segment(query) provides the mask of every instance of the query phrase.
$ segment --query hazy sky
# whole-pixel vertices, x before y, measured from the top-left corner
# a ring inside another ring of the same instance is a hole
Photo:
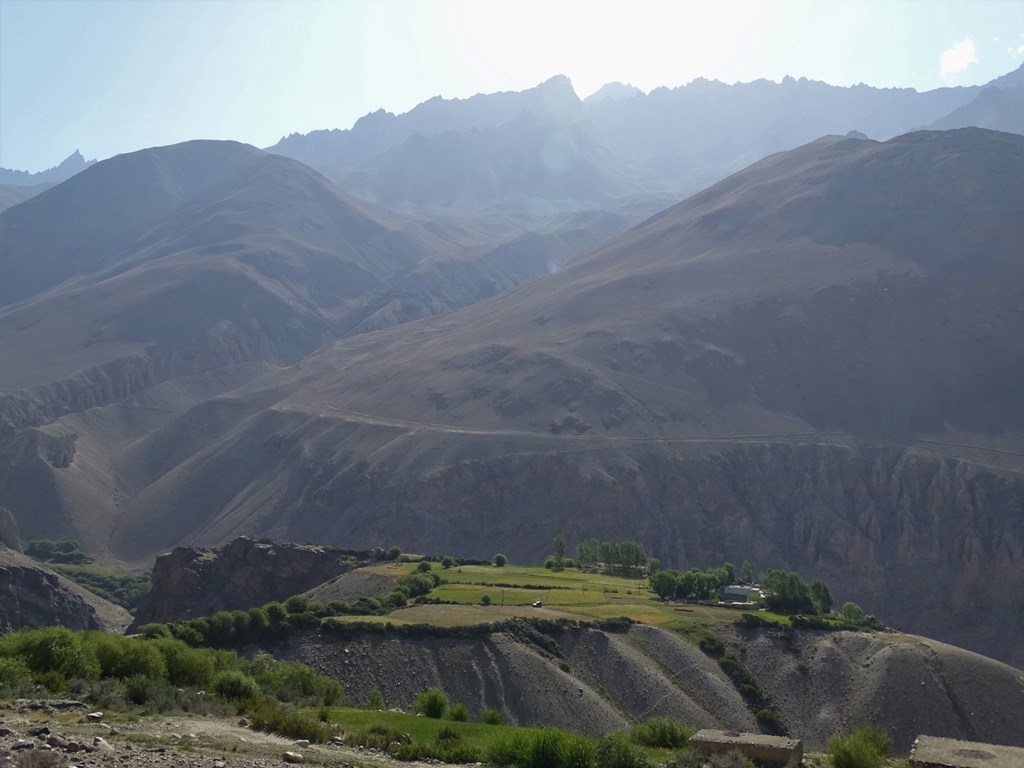
[[[794,75],[834,83],[929,89],[943,86],[980,84],[1018,67],[1024,59],[1024,0],[809,0],[749,1],[443,0],[0,0],[0,166],[37,171],[56,164],[77,148],[89,159],[195,138],[232,138],[265,147],[288,133],[349,126],[360,116],[381,107],[399,113],[434,95],[465,97],[481,92],[524,89],[559,73],[568,75],[582,98],[610,80],[630,82],[646,91],[661,85],[678,86],[700,76],[730,82]]]

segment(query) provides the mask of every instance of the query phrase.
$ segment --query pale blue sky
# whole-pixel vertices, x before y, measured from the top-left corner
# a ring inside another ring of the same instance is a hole
[[[264,147],[291,132],[350,127],[357,118],[380,107],[399,113],[434,95],[453,97],[529,87],[556,74],[568,74],[581,97],[612,80],[630,82],[647,91],[660,85],[677,86],[700,76],[729,82],[804,76],[836,84],[926,88],[983,83],[1015,68],[1024,60],[1024,0],[814,0],[744,1],[578,0],[0,0],[0,166],[37,171],[56,164],[78,147],[88,159],[196,138],[236,139]]]

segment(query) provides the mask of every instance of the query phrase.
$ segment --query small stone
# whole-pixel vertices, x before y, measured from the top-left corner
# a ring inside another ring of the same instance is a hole
[[[226,768],[227,764],[226,761],[219,759],[215,759],[212,764],[212,768]]]
[[[298,739],[293,742],[294,746],[302,748],[308,747],[310,745],[310,741],[305,739]]]
[[[239,720],[238,725],[241,727],[249,727],[250,723],[250,721],[244,717]]]
[[[305,758],[302,754],[290,751],[283,752],[282,758],[285,763],[294,764],[302,764],[306,762]]]
[[[56,734],[49,734],[45,742],[52,747],[60,748],[63,749],[68,747],[68,743],[66,739]]]
[[[93,745],[97,751],[108,752],[114,752],[114,747],[102,737],[96,736],[93,740]]]
[[[32,741],[24,739],[20,739],[15,741],[11,748],[13,750],[26,750],[35,748],[35,743]]]
[[[27,731],[27,735],[33,737],[46,736],[50,734],[50,730],[46,725],[32,728]]]
[[[86,717],[88,721],[94,722],[98,722],[102,720],[104,716],[104,713],[100,711],[96,711],[87,714]]]

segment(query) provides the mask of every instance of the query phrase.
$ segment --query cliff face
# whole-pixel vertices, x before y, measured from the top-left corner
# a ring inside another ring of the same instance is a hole
[[[5,547],[0,547],[0,633],[26,628],[61,625],[74,630],[93,629],[122,630],[128,623],[128,612],[104,600],[47,569],[29,558]]]
[[[756,443],[714,447],[656,446],[573,452],[554,456],[539,450],[518,452],[507,445],[504,454],[424,467],[406,465],[425,452],[408,436],[401,456],[377,455],[378,462],[353,461],[340,467],[333,456],[306,462],[290,476],[275,479],[274,488],[300,489],[293,499],[277,495],[280,513],[274,519],[291,537],[364,547],[393,542],[410,551],[451,552],[485,558],[500,550],[514,559],[530,561],[561,533],[573,547],[582,538],[635,539],[666,564],[685,568],[748,560],[756,570],[777,566],[829,581],[839,604],[850,599],[899,629],[927,635],[1020,665],[1024,662],[1024,483],[1019,475],[917,449],[871,445]],[[248,525],[256,508],[244,518],[235,510],[237,524]]]
[[[245,609],[301,593],[350,569],[337,554],[320,547],[239,538],[219,550],[206,550],[190,547],[179,547],[155,561],[152,590],[139,606],[129,632],[149,622],[166,622],[197,616],[208,616],[222,610]]]

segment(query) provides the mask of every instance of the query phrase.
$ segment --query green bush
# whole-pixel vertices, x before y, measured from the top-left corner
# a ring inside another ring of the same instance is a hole
[[[386,707],[382,694],[379,687],[374,687],[370,694],[366,707],[369,710],[381,711],[387,708]]]
[[[432,687],[419,694],[413,704],[413,708],[414,712],[419,713],[431,718],[439,718],[443,717],[448,706],[448,697],[440,688]]]
[[[827,745],[830,759],[835,768],[883,768],[891,743],[888,735],[873,726],[863,726],[844,738],[832,738]]]
[[[524,768],[592,768],[595,764],[595,755],[593,745],[587,740],[554,728],[545,728],[535,734],[529,742],[522,764]]]
[[[0,657],[0,691],[11,692],[16,695],[28,692],[32,685],[30,670],[24,661],[17,657]]]
[[[706,764],[707,768],[755,768],[755,763],[738,750],[734,749],[727,752],[714,754],[709,757]]]
[[[499,553],[494,555],[493,560],[495,567],[504,567],[507,563],[507,556],[501,553]]]
[[[101,676],[125,679],[132,677],[142,677],[155,680],[163,680],[167,678],[167,666],[164,657],[156,644],[101,632],[87,634],[87,639],[94,645],[96,655],[100,665]]]
[[[463,704],[457,703],[452,705],[448,708],[447,717],[450,720],[458,722],[467,722],[469,718],[468,708]]]
[[[238,670],[227,670],[217,674],[212,681],[212,688],[217,695],[226,700],[235,701],[255,700],[260,696],[261,692],[260,686],[253,678]]]
[[[171,684],[177,686],[207,686],[214,673],[214,663],[213,656],[210,652],[191,647],[182,640],[172,639],[160,639],[152,642],[164,657],[168,678]]]
[[[42,629],[24,630],[6,635],[0,641],[0,656],[15,656],[20,658],[41,683],[55,690],[62,690],[63,683],[54,688],[59,677],[65,680],[79,678],[85,680],[95,680],[100,678],[101,671],[94,644],[87,642],[85,633],[74,633],[63,627],[51,627]]]
[[[376,723],[363,730],[349,733],[345,736],[345,744],[349,746],[358,746],[386,751],[393,742],[402,743],[409,740],[396,729],[389,725],[381,723]]]
[[[124,680],[125,697],[132,703],[144,706],[151,710],[163,712],[175,707],[176,703],[175,689],[164,680],[151,678],[144,675],[134,675]]]
[[[480,713],[480,722],[493,725],[500,725],[503,721],[503,715],[498,709],[490,707],[485,707]]]
[[[622,734],[610,734],[598,744],[596,752],[596,762],[597,768],[644,768],[650,764],[643,751],[629,742]]]
[[[525,759],[528,747],[528,741],[525,734],[517,733],[494,739],[485,749],[484,762],[499,766],[512,766],[521,764]]]
[[[650,747],[671,748],[680,748],[685,747],[691,736],[695,733],[695,729],[684,723],[667,717],[653,717],[629,730],[629,739],[635,743]]]
[[[306,739],[312,742],[323,743],[329,740],[338,733],[334,727],[298,710],[270,700],[265,700],[256,706],[250,714],[252,727],[257,730],[274,733],[293,739]]]

